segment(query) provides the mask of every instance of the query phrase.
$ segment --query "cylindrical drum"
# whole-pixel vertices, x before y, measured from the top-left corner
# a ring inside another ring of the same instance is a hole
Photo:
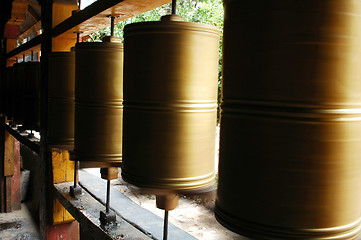
[[[6,90],[5,94],[6,102],[6,115],[8,120],[13,119],[13,105],[12,107],[13,99],[13,95],[12,97],[13,91],[12,87],[13,89],[14,75],[14,67],[12,66],[6,68]]]
[[[145,22],[126,25],[124,32],[125,36],[124,83],[124,113],[123,158],[122,175],[124,180],[140,187],[180,191],[199,191],[209,187],[214,182],[215,172],[214,165],[215,153],[218,63],[219,29],[210,25],[198,23],[189,23],[177,16],[165,16],[158,22]]]
[[[24,70],[25,62],[20,62],[22,63],[16,63],[13,65],[14,75],[12,91],[13,90],[12,96],[13,120],[18,124],[23,124],[25,108],[24,107],[24,85],[25,77]]]
[[[361,1],[320,0],[292,1],[273,0],[267,1],[249,1],[225,0],[223,79],[219,173],[219,183],[216,204],[216,218],[228,228],[255,239],[354,239],[360,231],[361,209],[361,80],[361,29],[358,24],[361,20]]]
[[[120,39],[112,37],[102,42],[84,42],[76,44],[76,60],[75,103],[74,148],[75,160],[112,163],[120,163],[122,160],[122,131],[123,109],[123,45]]]
[[[40,125],[39,121],[40,107],[40,62],[25,62],[24,65],[24,74],[25,78],[24,83],[24,94],[23,98],[24,102],[23,104],[24,108],[23,123],[23,128],[29,130],[39,130]]]
[[[6,111],[6,68],[5,68],[1,70],[0,71],[0,114],[1,114],[5,115]]]
[[[54,52],[49,55],[49,69],[48,92],[48,124],[47,139],[49,144],[63,146],[63,145],[70,146],[74,145],[74,109],[75,87],[75,51],[70,52]]]

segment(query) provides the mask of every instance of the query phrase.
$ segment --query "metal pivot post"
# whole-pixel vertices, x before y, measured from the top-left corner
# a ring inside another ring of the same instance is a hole
[[[78,175],[78,161],[74,161],[74,185],[70,187],[70,195],[75,198],[80,195],[81,195],[82,191],[82,190],[78,185],[77,187]]]
[[[104,211],[100,211],[100,220],[102,224],[107,225],[112,223],[116,221],[116,217],[115,213],[110,211],[110,180],[116,179],[118,176],[118,168],[116,167],[110,167],[108,168],[101,168],[101,178],[107,180],[107,184],[106,203],[106,209],[104,213]]]
[[[169,211],[165,210],[164,221],[163,237],[163,240],[167,240],[168,238],[168,217]]]
[[[111,36],[114,36],[114,22],[115,16],[110,16],[111,20]]]
[[[175,15],[176,13],[176,6],[177,8],[176,3],[177,1],[176,0],[172,0],[172,15]]]
[[[169,211],[174,209],[178,206],[178,202],[179,198],[178,194],[174,193],[165,193],[167,194],[160,195],[156,195],[156,206],[161,209],[165,210],[164,221],[163,236],[163,240],[167,240],[168,238],[168,219]]]
[[[106,211],[107,215],[109,213],[110,205],[110,180],[107,180],[107,189],[106,204]]]
[[[111,31],[110,33],[110,37],[114,37],[114,32],[115,22],[115,18],[117,18],[120,16],[112,15],[108,15],[107,18],[108,16],[111,20],[110,31]]]
[[[80,41],[80,37],[81,39],[80,34],[84,32],[80,31],[74,31],[73,33],[77,34],[76,35],[76,43],[79,43]]]

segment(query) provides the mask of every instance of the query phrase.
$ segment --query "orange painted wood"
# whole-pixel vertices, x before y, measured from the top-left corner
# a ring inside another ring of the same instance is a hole
[[[79,240],[80,238],[79,227],[79,223],[75,221],[74,222],[61,224],[57,225],[48,226],[47,229],[47,240],[58,240],[62,239],[71,240]]]
[[[14,169],[13,174],[11,178],[11,206],[13,211],[16,210],[20,210],[21,208],[21,184],[20,163],[20,142],[15,139],[14,139],[13,143],[14,143],[13,147],[14,159],[14,163],[13,167]]]

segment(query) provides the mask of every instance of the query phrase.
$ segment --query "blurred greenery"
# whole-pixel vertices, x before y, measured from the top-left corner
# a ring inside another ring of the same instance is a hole
[[[222,45],[223,33],[223,17],[224,13],[222,0],[177,0],[177,15],[179,15],[189,22],[196,22],[210,24],[216,26],[221,30],[221,34],[219,48],[218,89],[218,104],[221,99],[221,87],[222,77],[221,73],[222,67],[222,51],[223,43]],[[126,25],[131,23],[149,21],[159,21],[162,16],[167,15],[171,13],[171,3],[169,3],[157,8],[139,15],[132,18],[127,19],[117,24],[114,29],[114,35],[123,39],[123,30]],[[101,41],[102,38],[110,35],[110,27],[109,27],[102,30],[91,35],[87,41]]]

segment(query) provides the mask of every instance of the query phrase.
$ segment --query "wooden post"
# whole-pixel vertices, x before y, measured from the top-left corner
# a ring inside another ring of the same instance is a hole
[[[41,73],[40,120],[41,148],[41,182],[44,183],[41,189],[42,196],[40,202],[40,231],[41,239],[59,239],[65,236],[68,239],[77,240],[80,238],[79,233],[79,225],[55,198],[53,191],[53,184],[61,182],[73,181],[74,168],[69,159],[69,155],[68,150],[49,148],[47,141],[48,87],[48,71],[49,67],[48,60],[48,55],[53,51],[69,51],[71,46],[74,46],[76,39],[63,39],[61,40],[52,38],[52,30],[53,24],[56,24],[71,16],[72,10],[77,9],[77,4],[61,4],[51,0],[42,2],[42,23],[44,36],[41,47],[42,54],[41,59],[42,72]]]
[[[53,172],[53,183],[72,182],[74,179],[74,162],[70,161],[69,154],[68,150],[57,148],[51,148],[51,157]],[[61,204],[56,198],[54,198],[53,205],[53,224],[61,224],[65,222],[70,222],[75,220],[71,215]]]
[[[21,208],[21,184],[20,163],[20,142],[11,136],[13,145],[13,157],[11,165],[13,174],[11,177],[11,191],[10,195],[11,201],[11,209],[14,210],[20,210]]]
[[[8,196],[8,194],[6,192],[6,181],[7,183],[5,176],[5,163],[4,159],[5,159],[4,155],[5,151],[5,119],[4,117],[0,117],[0,212],[6,212],[6,196]]]
[[[3,121],[1,129],[1,154],[1,161],[2,173],[1,177],[2,181],[1,208],[1,212],[9,212],[21,209],[21,195],[20,172],[20,143],[7,132],[4,127],[5,123],[5,117],[0,117],[1,121]]]

